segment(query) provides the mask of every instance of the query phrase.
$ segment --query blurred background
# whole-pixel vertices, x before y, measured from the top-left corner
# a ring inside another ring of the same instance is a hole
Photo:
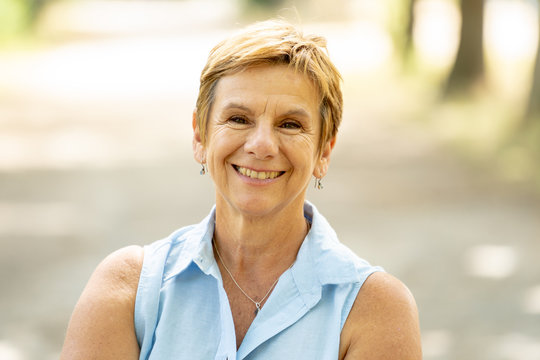
[[[540,359],[540,106],[539,5],[537,0],[168,0],[0,0],[0,360],[43,360],[58,358],[69,316],[92,270],[111,251],[130,244],[145,244],[166,236],[176,228],[200,221],[213,205],[213,189],[209,176],[202,177],[191,153],[191,116],[198,89],[198,78],[210,48],[230,33],[254,21],[275,17],[285,18],[327,38],[330,55],[344,76],[345,113],[330,171],[320,192],[310,188],[308,197],[331,222],[343,241],[360,256],[396,275],[410,287],[419,305],[425,359],[524,360]]]

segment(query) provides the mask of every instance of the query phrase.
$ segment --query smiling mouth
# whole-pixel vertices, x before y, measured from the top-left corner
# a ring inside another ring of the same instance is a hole
[[[266,179],[274,179],[280,176],[286,172],[284,171],[257,171],[242,167],[241,166],[233,165],[234,169],[239,173],[245,176],[249,177],[253,179],[265,180]]]

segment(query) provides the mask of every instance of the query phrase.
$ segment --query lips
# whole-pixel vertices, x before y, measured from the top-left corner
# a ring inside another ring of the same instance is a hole
[[[283,171],[257,171],[247,168],[236,165],[233,165],[234,169],[239,173],[243,175],[251,178],[254,179],[264,180],[269,179],[274,179],[280,176],[285,172]]]

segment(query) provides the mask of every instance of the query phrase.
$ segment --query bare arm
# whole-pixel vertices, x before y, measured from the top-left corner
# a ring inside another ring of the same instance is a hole
[[[143,249],[137,246],[131,246],[119,250],[111,254],[99,265],[91,277],[80,298],[75,308],[70,321],[61,355],[61,360],[88,360],[93,359],[136,360],[139,356],[139,349],[136,338],[133,318],[135,299],[143,258]]]
[[[422,360],[422,354],[418,314],[417,308],[413,297],[409,290],[397,279],[387,273],[376,272],[367,279],[359,292],[342,332],[339,358],[347,360],[365,359],[374,360]]]

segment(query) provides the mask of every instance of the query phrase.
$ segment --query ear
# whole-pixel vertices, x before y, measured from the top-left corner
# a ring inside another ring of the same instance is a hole
[[[330,156],[333,149],[335,145],[336,140],[336,136],[334,136],[326,143],[322,149],[318,162],[315,167],[313,174],[316,178],[321,178],[325,176],[328,170],[330,161]]]
[[[202,143],[200,132],[196,119],[197,117],[197,112],[196,108],[193,112],[192,124],[193,130],[193,140],[192,142],[194,158],[197,162],[202,164],[206,162],[206,151]]]

